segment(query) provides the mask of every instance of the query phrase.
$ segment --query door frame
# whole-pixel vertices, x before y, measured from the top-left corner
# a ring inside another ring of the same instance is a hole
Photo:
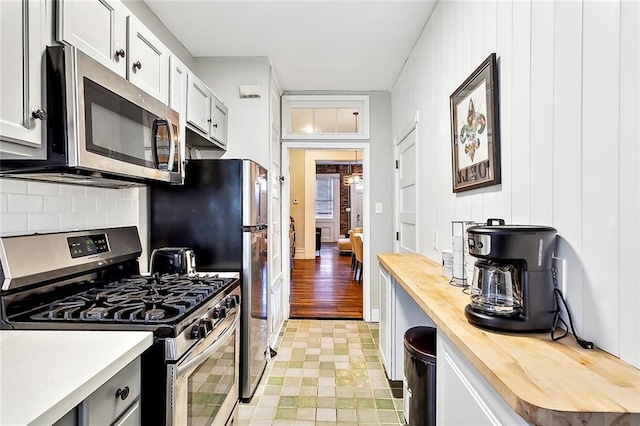
[[[365,229],[370,229],[370,181],[369,177],[370,161],[370,146],[368,142],[346,141],[302,141],[282,141],[282,155],[281,172],[284,179],[281,196],[282,202],[282,250],[283,258],[289,259],[291,255],[288,238],[289,232],[290,200],[290,150],[342,150],[346,151],[363,150],[363,178],[364,182],[363,197],[363,225]],[[372,322],[370,274],[372,269],[370,263],[370,237],[363,240],[363,258],[368,260],[364,263],[362,284],[363,289],[363,319],[367,322]],[[286,318],[290,317],[290,292],[291,272],[288,266],[283,272],[283,299],[284,303],[283,310]]]

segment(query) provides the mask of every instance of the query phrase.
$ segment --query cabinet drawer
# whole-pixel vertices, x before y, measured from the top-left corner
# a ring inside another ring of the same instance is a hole
[[[80,412],[81,424],[94,425],[102,424],[104,425],[111,424],[129,408],[133,402],[139,399],[140,393],[141,378],[140,359],[138,358],[125,367],[92,394],[80,404]],[[128,387],[128,395],[122,400],[121,392],[125,392]]]

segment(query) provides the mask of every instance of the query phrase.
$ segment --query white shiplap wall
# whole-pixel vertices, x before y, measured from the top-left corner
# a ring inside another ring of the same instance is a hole
[[[559,230],[557,256],[567,259],[566,294],[580,334],[603,349],[640,368],[640,296],[638,275],[639,251],[640,193],[639,106],[639,7],[637,1],[484,1],[443,1],[439,2],[392,90],[393,135],[397,138],[419,112],[421,130],[418,141],[421,169],[418,251],[437,261],[442,256],[432,245],[434,232],[439,233],[440,249],[450,247],[451,220],[485,221],[488,217],[503,217],[508,223],[553,225]],[[498,54],[500,100],[502,184],[455,195],[451,189],[451,165],[449,96],[492,51]]]
[[[27,234],[38,232],[49,232],[119,226],[134,225],[139,227],[139,188],[121,189],[111,189],[88,187],[77,185],[67,185],[10,179],[0,179],[0,236]]]

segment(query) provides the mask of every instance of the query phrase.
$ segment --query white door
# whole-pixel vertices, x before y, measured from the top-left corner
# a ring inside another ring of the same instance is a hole
[[[394,249],[395,252],[406,253],[417,253],[417,228],[416,224],[417,210],[417,176],[416,127],[396,146],[396,174],[395,185],[396,203],[395,212],[396,224],[395,228],[396,232],[396,243]]]
[[[42,39],[45,13],[45,1],[0,1],[0,50],[3,58],[0,62],[0,85],[2,92],[0,99],[0,139],[9,143],[0,142],[0,150],[23,156],[42,145],[42,120],[34,118],[32,111],[44,110],[41,82],[41,73],[44,44]]]
[[[363,227],[363,187],[360,185],[355,185],[350,188],[351,198],[351,229],[361,227]]]

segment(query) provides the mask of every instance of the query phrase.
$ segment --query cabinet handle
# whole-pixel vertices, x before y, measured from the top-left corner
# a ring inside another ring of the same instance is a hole
[[[214,122],[213,127],[217,129],[218,125],[219,124],[215,123]]]
[[[125,53],[124,49],[118,49],[115,53],[115,55],[116,57],[125,58]]]
[[[206,122],[211,123],[212,121],[212,119],[210,118],[206,120],[208,121]]]
[[[133,63],[133,70],[135,71],[136,69],[140,70],[142,67],[142,65],[140,61],[137,61]]]
[[[130,390],[128,386],[123,387],[125,388],[119,389],[118,389],[115,396],[117,397],[115,398],[119,398],[124,401],[129,396]]]
[[[42,120],[42,121],[47,120],[47,116],[48,118],[46,111],[42,109],[34,109],[31,114],[32,118]]]

